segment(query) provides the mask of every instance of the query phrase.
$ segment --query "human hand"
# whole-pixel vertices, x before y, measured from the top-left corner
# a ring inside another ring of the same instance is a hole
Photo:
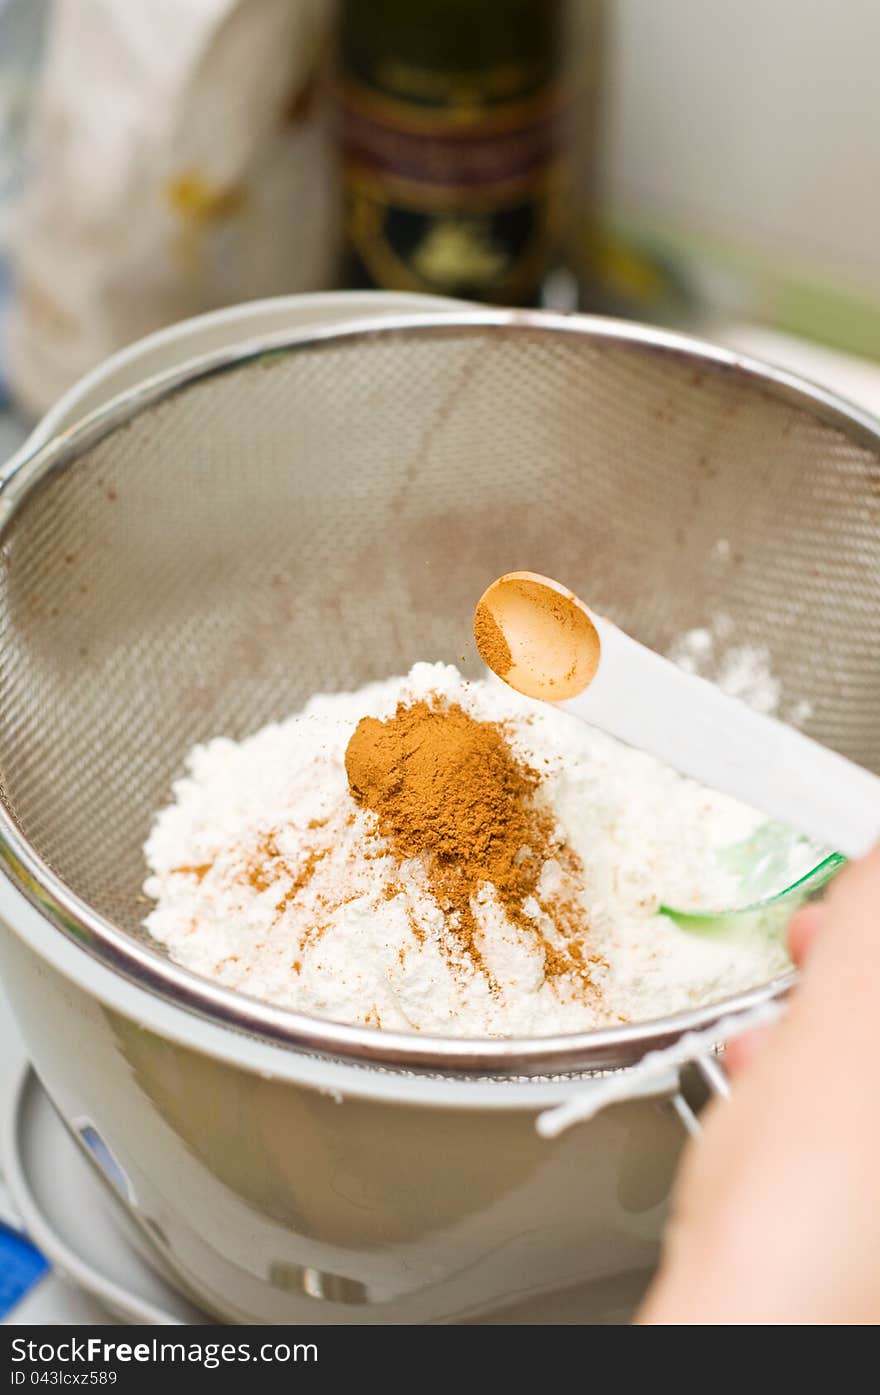
[[[872,1323],[880,1321],[880,1095],[875,1078],[880,1052],[880,848],[836,878],[825,901],[804,907],[790,924],[789,943],[803,974],[781,1022],[732,1044],[725,1059],[734,1079],[731,1099],[713,1102],[702,1116],[703,1134],[687,1149],[677,1187],[660,1270],[637,1319],[640,1323]]]

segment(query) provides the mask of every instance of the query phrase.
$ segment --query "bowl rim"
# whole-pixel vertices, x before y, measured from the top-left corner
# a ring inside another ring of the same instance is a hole
[[[668,1016],[632,1024],[543,1037],[475,1038],[435,1036],[372,1029],[309,1016],[223,987],[179,965],[128,934],[78,896],[33,849],[0,800],[0,873],[66,938],[113,973],[173,1006],[272,1044],[345,1062],[444,1076],[529,1077],[620,1068],[690,1032],[785,994],[797,979],[794,970],[739,994]],[[19,452],[0,473],[0,541],[20,505],[47,474],[65,468],[127,420],[194,384],[249,363],[336,342],[347,344],[404,334],[418,336],[492,329],[572,335],[645,347],[743,374],[777,397],[790,400],[880,452],[880,421],[865,410],[798,375],[735,351],[666,329],[596,316],[559,314],[548,310],[455,309],[353,317],[328,324],[282,329],[192,357],[125,390],[58,435]]]

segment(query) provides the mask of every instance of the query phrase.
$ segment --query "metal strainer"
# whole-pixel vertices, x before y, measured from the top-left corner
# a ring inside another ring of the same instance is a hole
[[[517,312],[471,310],[284,334],[200,360],[123,396],[9,472],[0,487],[0,832],[5,873],[83,948],[158,993],[245,1030],[334,1056],[433,1070],[529,1073],[619,1065],[678,1033],[780,991],[784,982],[658,1023],[531,1041],[458,1041],[386,1033],[322,1022],[232,993],[173,965],[142,931],[143,838],[193,742],[221,733],[238,737],[294,710],[313,692],[356,687],[429,657],[479,672],[469,637],[472,605],[495,575],[522,567],[560,576],[637,638],[663,652],[680,633],[722,612],[732,618],[738,643],[766,645],[787,697],[810,703],[809,733],[876,771],[880,766],[880,438],[871,419],[785,374],[673,335],[614,322]]]

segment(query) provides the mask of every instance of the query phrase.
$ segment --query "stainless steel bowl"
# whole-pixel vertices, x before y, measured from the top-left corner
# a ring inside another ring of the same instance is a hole
[[[879,437],[870,419],[789,376],[671,335],[612,322],[408,304],[400,298],[337,295],[242,306],[164,331],[103,365],[60,403],[0,482],[0,838],[0,970],[35,1067],[63,1121],[92,1161],[133,1241],[208,1311],[229,1321],[382,1322],[457,1320],[540,1294],[545,1319],[567,1310],[592,1320],[632,1304],[654,1259],[686,1120],[675,1072],[648,1087],[626,1071],[627,1099],[552,1141],[536,1136],[536,1114],[598,1083],[548,1074],[622,1064],[686,1027],[712,1021],[734,1004],[619,1031],[528,1043],[432,1041],[334,1026],[233,996],[173,966],[141,935],[142,838],[190,743],[221,730],[238,735],[290,710],[315,689],[351,686],[427,656],[459,660],[474,598],[497,572],[522,565],[562,574],[602,608],[656,647],[723,610],[741,642],[766,644],[788,700],[810,700],[812,733],[877,768]],[[363,314],[367,306],[386,321],[306,331],[301,324]],[[167,366],[169,370],[73,426],[96,401]],[[745,998],[760,1001],[785,987],[774,983]]]

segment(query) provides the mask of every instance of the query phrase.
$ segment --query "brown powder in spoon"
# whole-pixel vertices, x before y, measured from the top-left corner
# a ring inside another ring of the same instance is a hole
[[[482,601],[477,604],[474,619],[474,637],[479,654],[488,667],[499,677],[503,679],[512,666],[512,655],[503,631],[497,623],[489,607]]]

